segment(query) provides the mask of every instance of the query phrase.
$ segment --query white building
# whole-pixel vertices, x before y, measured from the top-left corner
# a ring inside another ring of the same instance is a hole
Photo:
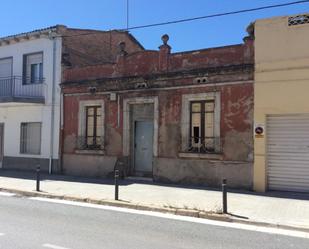
[[[0,141],[1,145],[0,154],[0,166],[6,168],[20,168],[30,169],[40,165],[43,169],[56,170],[58,164],[59,154],[60,95],[61,69],[61,38],[57,34],[57,26],[45,29],[3,38],[0,38]]]
[[[6,169],[34,169],[39,165],[43,170],[51,172],[61,172],[61,138],[60,134],[61,128],[61,97],[60,86],[63,67],[69,67],[84,66],[115,61],[118,50],[117,44],[122,41],[126,41],[132,51],[144,49],[134,38],[126,32],[118,31],[111,31],[107,32],[91,30],[73,29],[61,25],[56,26],[21,34],[0,38],[0,167]]]

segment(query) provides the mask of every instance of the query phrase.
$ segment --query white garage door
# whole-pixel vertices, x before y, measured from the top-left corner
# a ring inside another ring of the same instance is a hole
[[[309,115],[282,115],[278,116],[267,116],[267,144],[268,186],[269,190],[295,191],[300,192],[309,192]]]

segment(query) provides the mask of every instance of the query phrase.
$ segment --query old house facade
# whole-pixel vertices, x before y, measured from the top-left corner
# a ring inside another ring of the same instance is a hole
[[[119,167],[124,175],[151,177],[156,181],[180,183],[190,183],[217,186],[223,178],[227,178],[230,186],[250,189],[252,185],[253,163],[253,131],[252,127],[253,113],[253,39],[246,37],[243,44],[178,53],[171,53],[171,48],[168,44],[168,36],[164,35],[158,51],[148,50],[133,52],[128,51],[126,42],[121,42],[118,47],[119,53],[115,63],[104,63],[100,65],[71,68],[64,71],[64,81],[62,85],[63,99],[63,109],[62,164],[64,173],[77,175],[103,177],[112,175],[115,167]]]
[[[142,46],[127,32],[113,31],[106,32],[93,30],[72,29],[62,25],[59,25],[42,29],[0,38],[0,168],[9,169],[19,169],[30,170],[40,165],[43,170],[51,172],[61,172],[61,166],[59,162],[60,154],[59,145],[61,114],[60,84],[62,80],[62,71],[67,67],[73,68],[77,66],[93,65],[99,61],[115,61],[117,53],[110,48],[110,44],[117,44],[124,39],[128,44],[128,48],[131,52],[143,50]]]
[[[255,125],[264,128],[264,134],[255,134],[254,145],[254,190],[263,192],[269,190],[309,192],[309,104],[308,100],[309,82],[309,52],[308,48],[309,40],[309,13],[297,15],[269,18],[256,21],[252,26],[255,37],[255,78],[254,119]]]

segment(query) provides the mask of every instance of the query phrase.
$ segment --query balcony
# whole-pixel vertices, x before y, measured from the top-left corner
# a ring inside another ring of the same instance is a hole
[[[45,88],[44,79],[41,79],[33,81],[27,80],[20,76],[11,76],[13,77],[0,78],[0,103],[10,102],[33,103],[45,103]]]

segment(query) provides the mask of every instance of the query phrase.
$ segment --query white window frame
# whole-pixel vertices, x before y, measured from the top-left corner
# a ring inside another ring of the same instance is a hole
[[[24,60],[26,61],[22,62],[25,64],[24,68],[25,72],[23,74],[24,78],[25,76],[23,83],[27,85],[34,84],[39,84],[43,83],[44,79],[44,53],[41,51],[40,51],[24,55]],[[35,66],[39,69],[38,70],[39,77],[34,79],[34,81],[33,82],[32,75],[32,65],[37,65]],[[40,55],[41,59],[42,60],[37,59],[36,58],[37,62],[29,62],[29,58],[31,57],[35,57],[35,56],[39,57]]]
[[[20,154],[31,155],[41,155],[42,139],[42,122],[21,122],[20,125]],[[36,153],[27,151],[26,149],[26,151],[22,151],[23,144],[22,146],[22,144],[24,141],[22,137],[22,125],[25,124],[29,125],[30,124],[35,124],[33,123],[38,124],[40,124],[40,132],[39,137],[40,135],[39,142],[39,151]]]

